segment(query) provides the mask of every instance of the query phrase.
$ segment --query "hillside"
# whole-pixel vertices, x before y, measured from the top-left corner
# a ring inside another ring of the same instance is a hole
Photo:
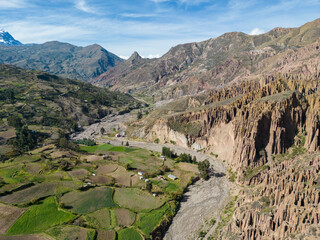
[[[85,47],[78,47],[70,44],[54,41],[40,44],[17,46],[0,46],[0,63],[5,64],[11,64],[26,69],[34,69],[48,72],[53,74],[78,80],[87,81],[98,76],[106,71],[111,67],[113,67],[123,60],[122,59],[106,50],[100,46],[96,44]]]
[[[297,61],[304,60],[310,60],[306,66],[308,68],[313,68],[315,64],[309,64],[310,62],[317,63],[319,55],[315,48],[319,49],[318,42],[320,35],[320,18],[297,28],[286,29],[284,28],[276,28],[265,34],[252,36],[239,32],[226,33],[220,37],[197,43],[182,44],[172,48],[165,55],[158,59],[139,59],[135,61],[131,58],[99,76],[94,81],[95,84],[112,86],[112,89],[128,92],[144,93],[155,95],[157,100],[177,97],[188,94],[193,94],[227,84],[231,82],[243,80],[255,80],[265,75],[271,75],[275,72],[290,73],[290,68],[295,67]],[[312,44],[317,44],[312,51],[308,50]],[[310,61],[313,57],[316,61]]]
[[[202,96],[185,97],[156,109],[137,123],[129,125],[131,137],[145,138],[152,142],[165,143],[171,142],[176,145],[194,149],[214,156],[227,165],[229,181],[237,183],[231,188],[238,190],[231,191],[230,200],[222,214],[218,223],[214,225],[208,222],[199,227],[199,232],[211,239],[317,239],[320,233],[318,226],[320,222],[318,205],[320,200],[319,175],[319,150],[320,146],[319,129],[319,106],[320,102],[319,81],[320,75],[319,71],[311,77],[303,77],[299,74],[283,75],[279,74],[261,79],[259,83],[255,82],[243,82],[211,92]]]
[[[28,125],[30,129],[51,134],[56,133],[60,129],[66,132],[70,132],[95,122],[107,115],[112,113],[116,114],[123,110],[127,111],[138,107],[139,103],[129,95],[110,91],[106,89],[95,87],[90,84],[63,78],[43,72],[32,70],[25,70],[9,65],[0,65],[0,120],[0,154],[4,153],[7,148],[6,145],[7,140],[15,136],[15,132],[13,127],[8,126],[8,119],[13,116],[17,116],[21,118],[23,124]]]

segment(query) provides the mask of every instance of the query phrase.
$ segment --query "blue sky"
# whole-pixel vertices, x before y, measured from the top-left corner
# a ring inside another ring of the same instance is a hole
[[[127,0],[0,0],[0,27],[8,31],[18,40],[24,43],[41,43],[53,40],[68,42],[80,46],[84,46],[96,43],[119,56],[126,57],[130,56],[135,50],[145,57],[154,57],[162,55],[175,45],[190,42],[201,41],[218,36],[226,32],[239,31],[251,34],[257,34],[269,31],[275,27],[296,27],[320,17],[320,0],[282,0],[278,1],[272,0],[267,1],[255,0]]]

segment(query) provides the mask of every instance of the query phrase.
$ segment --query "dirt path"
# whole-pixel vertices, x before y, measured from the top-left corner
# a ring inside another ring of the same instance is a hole
[[[225,176],[225,168],[223,163],[210,156],[193,150],[178,146],[169,144],[160,144],[134,141],[128,140],[130,145],[136,147],[143,148],[154,151],[161,152],[163,146],[169,147],[178,154],[184,153],[188,153],[196,157],[198,161],[202,161],[208,159],[213,169],[209,180],[205,181],[201,180],[194,185],[190,186],[188,190],[184,195],[178,212],[174,218],[164,238],[166,240],[177,240],[196,239],[205,221],[210,221],[213,217],[218,220],[221,212],[225,205],[229,194],[229,184],[227,179]],[[128,141],[125,138],[109,140],[99,138],[99,135],[95,136],[102,125],[103,126],[109,129],[113,128],[117,120],[112,119],[108,119],[109,123],[105,122],[89,126],[83,133],[75,137],[76,138],[91,137],[89,138],[95,137],[97,142],[104,143],[109,142],[114,145],[121,145],[121,143]],[[121,124],[124,119],[128,119],[130,115],[121,118]],[[210,234],[213,230],[212,226],[209,230]]]

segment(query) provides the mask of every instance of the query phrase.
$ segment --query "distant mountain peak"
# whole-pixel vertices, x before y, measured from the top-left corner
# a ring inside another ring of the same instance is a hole
[[[141,61],[139,60],[142,60],[142,57],[138,54],[139,53],[135,51],[127,61],[131,63],[132,64],[134,64]]]
[[[129,60],[140,59],[138,60],[142,59],[142,58],[137,51],[135,51],[128,60]]]
[[[10,34],[10,33],[2,29],[0,29],[0,45],[10,46],[10,45],[14,46],[18,46],[23,45],[22,43],[14,39]]]

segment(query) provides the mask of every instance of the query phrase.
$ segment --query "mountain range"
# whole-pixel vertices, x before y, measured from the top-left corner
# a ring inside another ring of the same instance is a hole
[[[150,59],[143,58],[136,52],[126,61],[96,44],[85,47],[79,47],[55,41],[42,44],[18,46],[0,46],[0,63],[12,64],[25,69],[37,69],[62,76],[90,82],[96,85],[109,87],[113,90],[125,92],[152,95],[158,100],[177,98],[184,95],[197,94],[205,90],[212,89],[234,82],[245,80],[257,80],[266,75],[271,75],[276,72],[289,73],[294,69],[304,74],[309,74],[315,70],[319,55],[314,55],[313,47],[319,47],[320,27],[320,18],[297,28],[276,28],[264,34],[258,35],[249,35],[239,32],[226,33],[219,37],[210,39],[202,42],[182,44],[172,48],[160,58]],[[295,67],[299,61],[308,61],[307,68],[297,70]]]
[[[140,92],[155,95],[158,100],[169,98],[176,98],[183,95],[192,94],[196,94],[207,89],[213,89],[231,82],[242,80],[258,79],[262,76],[272,74],[280,71],[286,73],[291,71],[291,67],[301,60],[316,57],[317,49],[309,49],[310,44],[318,43],[320,35],[320,18],[297,28],[276,28],[264,34],[258,35],[249,35],[239,32],[226,33],[219,37],[196,43],[183,44],[173,47],[164,55],[160,58],[156,59],[142,59],[136,52],[127,60],[106,72],[96,78],[93,82],[102,86],[111,86],[111,89],[132,92]],[[308,68],[314,68],[309,63]]]
[[[43,44],[18,45],[12,45],[0,46],[0,63],[7,64],[11,64],[26,69],[34,69],[44,71],[61,76],[84,81],[88,81],[100,75],[112,67],[123,61],[121,58],[109,52],[100,46],[96,44],[85,47],[78,47],[67,43],[63,43],[55,41],[47,42]]]

